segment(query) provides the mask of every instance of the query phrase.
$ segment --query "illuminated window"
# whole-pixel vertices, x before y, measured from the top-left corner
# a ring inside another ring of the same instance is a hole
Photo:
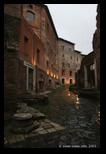
[[[35,14],[29,11],[27,13],[27,19],[31,21],[31,22],[35,22],[34,21]]]

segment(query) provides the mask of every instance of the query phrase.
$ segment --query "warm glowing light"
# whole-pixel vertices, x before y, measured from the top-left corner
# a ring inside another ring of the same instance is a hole
[[[54,77],[55,79],[55,75],[54,73]]]
[[[100,112],[99,110],[98,115],[100,118]]]
[[[70,81],[66,80],[66,84],[69,84],[69,82]]]
[[[49,75],[49,70],[47,68],[47,75]]]
[[[79,109],[79,105],[76,105],[76,109]]]
[[[78,96],[77,98],[77,102],[79,100]]]
[[[51,76],[53,76],[53,73],[51,71]]]
[[[58,80],[58,75],[56,77]]]
[[[76,104],[80,104],[79,100],[78,102],[77,100]]]
[[[33,65],[36,65],[36,60],[34,60],[33,63]]]
[[[76,83],[74,79],[73,82],[74,85]]]
[[[70,93],[68,93],[68,96],[70,96]]]
[[[76,95],[76,100],[79,101],[78,95]]]

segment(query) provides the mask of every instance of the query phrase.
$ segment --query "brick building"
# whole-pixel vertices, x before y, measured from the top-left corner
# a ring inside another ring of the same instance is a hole
[[[80,68],[82,57],[81,52],[78,51],[74,49],[75,45],[74,43],[68,41],[61,38],[59,38],[58,41],[58,47],[59,63],[59,83],[62,84],[76,84],[77,79],[76,74],[77,72]]]
[[[7,113],[7,111],[11,111],[15,112],[16,110],[16,103],[18,88],[18,67],[19,53],[18,55],[20,43],[21,25],[21,8],[22,10],[20,3],[19,5],[13,4],[4,4],[4,109]]]
[[[60,81],[61,84],[65,84],[75,83],[75,74],[80,66],[81,59],[81,55],[79,51],[74,50],[74,44],[66,40],[59,38],[58,37],[53,21],[47,6],[42,4],[4,4],[4,96],[5,94],[4,101],[5,111],[11,111],[16,112],[16,101],[19,95],[24,94],[33,93],[35,94],[46,90],[50,87],[57,85]]]
[[[51,86],[55,86],[58,82],[58,62],[57,47],[57,43],[58,37],[52,20],[51,16],[47,7],[43,5],[37,4],[5,4],[4,7],[4,82],[5,106],[5,111],[15,111],[16,109],[16,105],[15,101],[17,100],[17,96],[20,94],[25,94],[26,92],[30,92],[35,91],[35,93],[45,90]]]
[[[54,24],[51,17],[50,13],[47,6],[46,5],[38,4],[23,4],[23,15],[25,19],[26,19],[30,26],[33,30],[34,32],[43,43],[45,48],[41,54],[39,49],[39,54],[45,58],[43,62],[45,64],[42,64],[42,58],[41,61],[39,56],[39,62],[37,62],[37,66],[38,65],[46,67],[41,69],[47,74],[46,78],[44,78],[45,75],[42,76],[41,72],[40,75],[41,73],[40,78],[42,78],[45,82],[46,83],[40,82],[39,81],[38,87],[38,89],[42,89],[43,85],[45,85],[44,88],[44,89],[49,87],[51,86],[55,86],[58,82],[58,59],[57,46],[58,38],[57,33],[55,29]],[[37,69],[37,72],[39,72],[39,66]],[[46,69],[46,71],[44,70]],[[39,80],[39,76],[38,79]]]

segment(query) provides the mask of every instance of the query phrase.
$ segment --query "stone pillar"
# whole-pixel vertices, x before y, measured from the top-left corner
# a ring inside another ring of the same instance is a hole
[[[87,69],[85,65],[84,67],[84,80],[85,78],[84,82],[84,86],[87,87],[88,86],[87,75]]]

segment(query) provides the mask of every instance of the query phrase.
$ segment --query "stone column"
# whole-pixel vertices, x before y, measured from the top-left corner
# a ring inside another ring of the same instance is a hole
[[[87,75],[87,69],[85,65],[84,66],[84,84],[86,88],[88,86]]]

